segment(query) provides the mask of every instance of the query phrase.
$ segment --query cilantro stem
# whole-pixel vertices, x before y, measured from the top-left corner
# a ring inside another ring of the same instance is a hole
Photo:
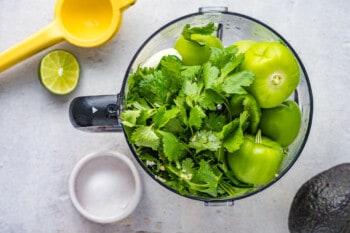
[[[218,161],[223,163],[224,166],[227,167],[225,154],[224,147],[222,147],[216,152]]]
[[[185,148],[185,149],[192,157],[194,154],[187,145]]]
[[[169,171],[175,175],[179,177],[181,177],[180,171],[172,166],[171,164],[165,164],[166,167],[168,171]]]
[[[221,98],[223,99],[226,110],[227,108],[229,119],[229,121],[232,121],[232,113],[230,107],[229,101],[228,100],[225,96],[220,93],[218,93]]]
[[[219,184],[220,187],[224,190],[225,190],[226,194],[227,193],[229,194],[227,195],[234,196],[236,195],[236,191],[234,189],[231,185],[224,181],[221,181]]]
[[[228,112],[230,122],[231,120],[232,122],[232,114],[228,100],[225,98],[224,99],[224,103],[226,108]]]

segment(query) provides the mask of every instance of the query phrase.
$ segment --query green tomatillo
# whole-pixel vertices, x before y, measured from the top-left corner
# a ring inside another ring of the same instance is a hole
[[[287,100],[278,106],[273,108],[262,109],[262,115],[259,127],[262,131],[262,134],[274,140],[283,146],[286,147],[292,143],[298,135],[301,125],[301,112],[297,103],[291,100]]]
[[[209,59],[211,52],[210,48],[213,47],[222,49],[223,46],[220,40],[216,36],[212,35],[192,34],[190,38],[192,40],[188,40],[181,36],[179,37],[174,46],[174,47],[179,53],[182,57],[183,63],[186,65],[200,65],[204,63]]]
[[[239,40],[241,41],[236,41],[233,45],[237,46],[238,50],[238,53],[244,53],[253,45],[257,43],[256,41],[250,40]]]
[[[250,47],[245,53],[245,58],[241,66],[242,70],[252,71],[255,75],[255,79],[251,86],[246,90],[256,98],[261,108],[269,108],[278,106],[280,104],[290,96],[296,88],[299,82],[300,71],[298,63],[292,52],[284,45],[278,42],[258,42]]]
[[[261,130],[258,130],[256,136],[250,135],[245,135],[244,141],[239,150],[233,153],[228,153],[227,160],[229,167],[236,178],[241,181],[248,184],[259,185],[264,185],[268,183],[273,180],[276,175],[279,171],[284,155],[283,149],[281,145],[274,141],[268,138],[261,135]]]
[[[220,48],[218,49],[223,49],[224,47],[221,41],[218,37],[213,34],[218,29],[212,22],[200,27],[193,27],[189,24],[185,25],[181,35],[175,42],[174,47],[182,57],[182,61],[184,65],[190,65],[188,66],[197,65],[201,65],[206,62],[209,58],[211,54],[211,47]]]

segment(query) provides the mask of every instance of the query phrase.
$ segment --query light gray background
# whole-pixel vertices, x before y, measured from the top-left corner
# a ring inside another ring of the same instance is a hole
[[[193,1],[183,0],[139,0],[134,6],[125,11],[122,26],[118,34],[109,44],[99,48],[89,49],[78,48],[64,42],[40,53],[0,75],[0,233],[24,233],[29,232],[42,233],[110,233],[147,232],[186,233],[250,232],[257,233],[288,233],[287,221],[289,209],[294,195],[305,181],[317,173],[339,163],[350,161],[349,151],[350,147],[350,105],[350,22],[349,18],[350,2],[346,0],[263,0],[228,0],[224,1],[212,0]],[[250,198],[238,201],[232,207],[205,207],[203,203],[180,197],[159,186],[140,169],[144,187],[142,199],[136,211],[122,222],[105,226],[89,222],[79,215],[72,205],[67,192],[68,177],[75,163],[86,154],[101,150],[118,151],[132,156],[121,133],[109,133],[95,134],[78,131],[70,125],[68,114],[69,103],[75,96],[105,94],[116,94],[120,90],[125,71],[134,53],[149,35],[169,21],[197,10],[201,6],[228,6],[229,10],[252,16],[271,26],[290,42],[301,58],[308,72],[312,84],[314,99],[314,117],[310,136],[302,155],[293,168],[282,179],[269,189]],[[53,20],[54,0],[0,0],[0,52],[10,47],[38,30]],[[54,96],[45,91],[38,81],[37,68],[39,60],[45,53],[54,48],[63,48],[72,51],[78,58],[81,64],[82,74],[80,84],[76,91],[67,96]]]

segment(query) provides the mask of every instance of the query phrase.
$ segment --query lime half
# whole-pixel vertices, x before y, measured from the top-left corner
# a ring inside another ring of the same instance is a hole
[[[80,73],[80,67],[78,62],[75,56],[69,52],[64,50],[54,50],[45,55],[40,62],[39,67],[39,77],[42,84],[49,92],[60,95],[64,95],[69,93],[73,91],[77,86],[79,81]]]

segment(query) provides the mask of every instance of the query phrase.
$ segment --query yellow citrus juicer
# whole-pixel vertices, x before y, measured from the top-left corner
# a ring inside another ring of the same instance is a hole
[[[72,44],[81,47],[96,47],[107,43],[116,33],[120,27],[122,19],[122,12],[127,8],[134,4],[136,0],[86,0],[82,1],[76,0],[57,0],[54,15],[54,20],[45,27],[21,42],[5,51],[0,54],[0,72],[1,72],[26,59],[38,52],[64,40],[66,40]]]

